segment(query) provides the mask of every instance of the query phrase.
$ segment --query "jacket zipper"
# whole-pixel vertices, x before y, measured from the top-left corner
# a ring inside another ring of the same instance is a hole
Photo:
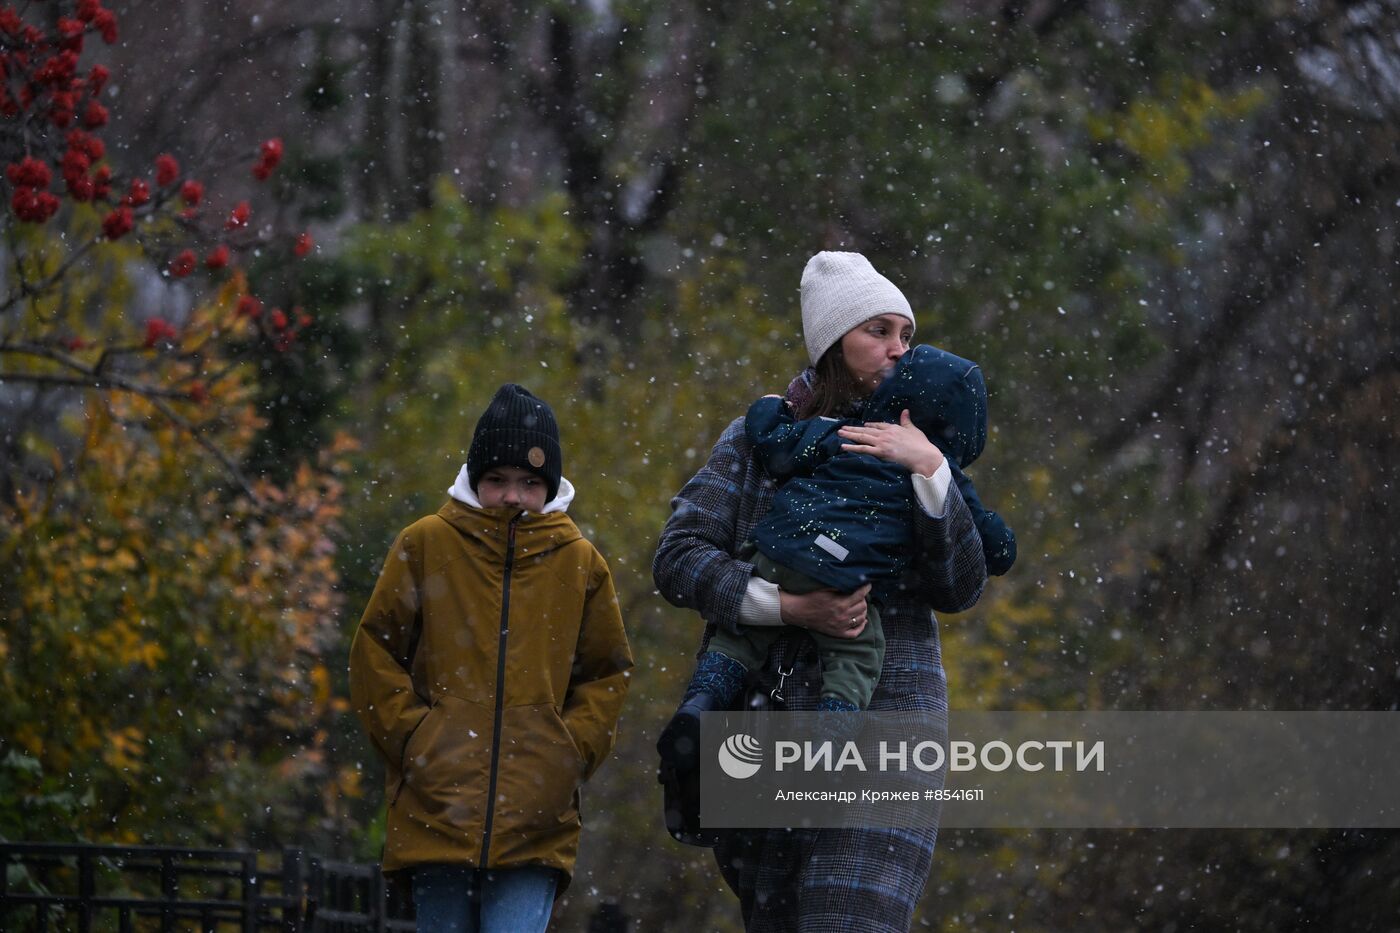
[[[499,628],[498,655],[495,695],[494,721],[486,813],[484,822],[481,864],[482,869],[489,868],[489,850],[495,806],[504,701],[504,684],[508,630],[510,584],[513,567],[516,525],[525,512],[520,512],[511,519],[508,526],[507,549],[503,574],[501,615]]]

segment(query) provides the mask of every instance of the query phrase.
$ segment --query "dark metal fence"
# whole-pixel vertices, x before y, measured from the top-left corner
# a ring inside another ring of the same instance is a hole
[[[408,900],[386,883],[377,866],[331,861],[289,847],[280,853],[142,846],[108,846],[0,842],[0,929],[7,931],[163,931],[311,931],[328,933],[414,931]]]

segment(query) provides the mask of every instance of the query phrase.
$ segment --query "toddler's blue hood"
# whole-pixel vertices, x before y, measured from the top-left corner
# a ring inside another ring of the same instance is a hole
[[[979,457],[985,446],[988,422],[986,385],[977,364],[930,345],[918,345],[906,352],[866,403],[863,420],[897,422],[902,409],[909,409],[912,421],[949,457],[964,469]]]

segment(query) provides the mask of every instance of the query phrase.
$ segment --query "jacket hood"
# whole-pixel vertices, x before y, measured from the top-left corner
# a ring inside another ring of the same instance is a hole
[[[463,464],[453,485],[449,488],[448,493],[453,499],[478,509],[483,508],[470,482],[467,465]],[[555,497],[543,507],[540,514],[567,511],[575,496],[575,489],[569,480],[561,476],[558,491]]]
[[[864,421],[896,421],[903,409],[908,408],[912,420],[941,450],[964,469],[979,457],[985,446],[987,430],[987,390],[978,364],[930,345],[917,345],[902,356],[891,373],[874,392],[866,404]]]
[[[452,498],[436,513],[464,536],[478,541],[499,560],[504,561],[509,544],[512,520],[519,516],[519,520],[514,522],[515,558],[537,556],[560,548],[581,538],[581,532],[564,510],[573,497],[573,487],[561,478],[560,495],[540,512],[526,512],[506,507],[485,509],[472,493],[470,502],[457,498],[457,485],[451,490]],[[559,504],[567,492],[567,500]]]

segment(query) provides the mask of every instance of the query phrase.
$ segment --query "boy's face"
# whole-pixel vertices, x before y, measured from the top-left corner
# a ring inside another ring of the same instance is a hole
[[[547,487],[544,478],[520,467],[501,465],[487,470],[478,481],[476,490],[478,498],[484,508],[506,507],[538,512],[546,505]]]

